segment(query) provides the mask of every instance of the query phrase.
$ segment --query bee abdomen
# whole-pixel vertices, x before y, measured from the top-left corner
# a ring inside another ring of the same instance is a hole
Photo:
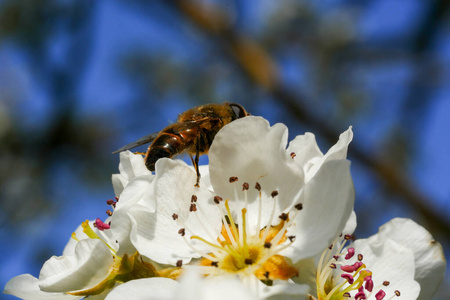
[[[155,171],[155,164],[158,159],[166,157],[170,158],[179,153],[183,151],[183,139],[181,136],[171,133],[163,132],[159,137],[155,139],[148,150],[147,155],[145,159],[145,164],[147,168],[151,171]]]

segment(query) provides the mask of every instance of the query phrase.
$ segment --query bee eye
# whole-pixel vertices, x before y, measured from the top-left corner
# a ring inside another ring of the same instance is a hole
[[[235,103],[230,103],[229,105],[232,109],[236,119],[241,118],[242,118],[248,115],[244,108],[239,104]]]

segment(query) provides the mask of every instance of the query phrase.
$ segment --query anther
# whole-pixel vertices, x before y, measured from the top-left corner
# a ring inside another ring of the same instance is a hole
[[[249,185],[246,181],[243,185],[243,190],[242,188],[243,192],[245,190],[249,190]]]
[[[253,260],[249,258],[247,258],[244,260],[245,264],[249,265],[253,264]]]
[[[257,182],[256,181],[255,188],[256,189],[259,191],[261,191],[261,185]]]
[[[284,221],[286,221],[288,218],[288,214],[284,213],[283,213],[278,217]]]
[[[182,266],[182,260],[178,260],[176,263],[176,267],[181,268]]]
[[[332,250],[334,245],[332,244],[327,248],[331,250]]]
[[[375,299],[377,300],[381,300],[385,297],[386,293],[382,290],[380,290],[377,294],[376,292]]]
[[[191,203],[197,202],[197,196],[196,195],[192,195],[191,199]]]
[[[291,152],[290,155],[293,160],[296,156],[297,155],[293,152]]]
[[[397,297],[399,297],[401,294],[399,290],[395,290],[394,292]]]
[[[182,236],[186,235],[185,234],[185,230],[186,229],[182,228],[177,232]]]
[[[229,182],[232,183],[238,181],[238,177],[232,176],[234,177],[230,177],[229,180]]]
[[[113,216],[111,215],[113,214],[111,210],[106,210],[106,214],[109,216]]]
[[[333,255],[333,258],[337,261],[338,260],[340,256],[338,255]]]
[[[273,192],[272,190],[271,197],[273,198],[277,196],[278,195],[278,191],[274,190]]]
[[[295,208],[298,210],[302,210],[303,208],[303,204],[301,203],[299,203],[295,205]]]
[[[358,254],[358,261],[362,261],[363,259],[363,255],[362,254]]]
[[[365,284],[365,289],[370,292],[374,291],[373,290],[374,284],[371,276],[368,276],[364,278]]]
[[[178,219],[178,215],[175,213],[174,212],[172,216],[173,220],[177,220]]]
[[[290,242],[293,242],[294,241],[296,237],[294,236],[288,236],[288,240],[289,238]]]
[[[110,229],[110,225],[107,224],[102,221],[101,219],[97,218],[94,223],[93,225],[98,229],[101,231],[105,230],[106,229]]]
[[[220,197],[218,196],[216,196],[214,197],[214,201],[217,205],[218,204],[222,201],[224,200]]]
[[[348,240],[352,240],[353,239],[352,235],[346,234],[344,237],[344,239],[348,241]]]
[[[269,248],[267,249],[271,248],[272,244],[269,242],[265,242],[264,244],[264,248]]]
[[[382,285],[383,283],[383,286],[389,286],[390,284],[390,282],[388,281],[383,281]]]
[[[109,199],[106,201],[107,205],[112,205],[116,202],[114,200],[110,199]]]
[[[347,260],[353,257],[355,253],[355,249],[354,248],[350,248],[349,247],[348,252],[345,257],[346,261]]]
[[[193,212],[197,211],[196,204],[195,203],[191,203],[190,208],[190,212]]]
[[[218,261],[212,261],[211,264],[211,266],[218,267]]]
[[[352,297],[350,296],[352,295],[348,292],[345,292],[343,295],[343,297],[348,298]]]
[[[264,274],[264,276],[267,280],[269,277],[269,273],[270,275],[269,271],[266,271]]]
[[[354,280],[353,276],[350,274],[341,274],[341,278],[343,278],[348,281],[349,284],[353,284]]]
[[[329,267],[332,269],[336,269],[337,267],[335,263],[331,263]]]

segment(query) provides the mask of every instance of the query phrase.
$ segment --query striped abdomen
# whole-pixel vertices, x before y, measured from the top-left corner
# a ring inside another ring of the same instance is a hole
[[[155,171],[155,164],[158,159],[166,157],[170,158],[180,153],[185,149],[185,145],[184,138],[180,134],[173,132],[162,132],[153,142],[150,146],[147,152],[145,159],[145,164],[147,168],[151,171]]]

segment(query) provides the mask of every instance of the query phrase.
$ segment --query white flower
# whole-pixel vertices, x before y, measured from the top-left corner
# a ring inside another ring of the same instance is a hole
[[[438,243],[432,240],[431,236],[425,229],[408,219],[394,219],[381,227],[379,233],[367,239],[357,240],[344,249],[347,240],[351,238],[348,234],[342,236],[319,257],[302,261],[297,264],[301,276],[294,280],[299,283],[308,283],[311,287],[311,299],[329,300],[336,299],[367,299],[378,300],[395,298],[396,299],[421,300],[430,299],[443,279],[445,268],[445,261],[442,248]],[[350,233],[354,230],[354,226],[347,226]],[[356,225],[355,219],[348,222]]]
[[[128,245],[129,241],[119,241],[114,239],[112,230],[102,230],[109,226],[98,219],[94,221],[85,221],[72,235],[61,256],[54,256],[45,262],[42,268],[38,279],[28,274],[21,275],[14,278],[6,285],[5,292],[26,299],[79,299],[89,296],[97,296],[99,300],[104,298],[106,292],[115,286],[115,284],[138,278],[155,276],[156,271],[152,265],[143,261],[139,254],[134,250],[128,254],[120,250],[121,246],[129,250],[134,248]]]
[[[318,168],[306,184],[303,167],[299,165],[287,147],[287,128],[280,123],[271,127],[264,118],[248,117],[229,123],[217,134],[209,152],[209,176],[212,190],[201,180],[199,188],[194,186],[196,175],[192,169],[179,160],[161,159],[156,163],[156,176],[153,182],[156,209],[154,213],[136,210],[128,214],[133,222],[131,242],[141,254],[159,263],[173,265],[198,264],[202,273],[211,276],[227,276],[231,274],[237,276],[245,283],[252,285],[262,280],[268,283],[280,280],[286,282],[298,273],[291,263],[314,255],[322,251],[343,228],[352,210],[354,198],[354,191],[349,169],[349,162],[344,159],[326,159],[317,163]]]

